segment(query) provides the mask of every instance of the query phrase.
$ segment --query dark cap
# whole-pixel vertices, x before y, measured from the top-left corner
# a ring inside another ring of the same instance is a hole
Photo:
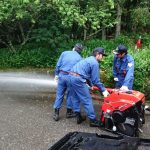
[[[113,51],[114,54],[127,53],[127,47],[124,45],[121,44],[117,46],[119,47],[115,48],[117,49]]]
[[[74,47],[76,49],[74,50],[78,50],[82,51],[84,48],[84,47],[81,43],[76,43]]]
[[[98,47],[94,49],[93,54],[96,54],[97,52],[103,55],[103,56],[107,56],[105,53],[105,49],[101,47]]]

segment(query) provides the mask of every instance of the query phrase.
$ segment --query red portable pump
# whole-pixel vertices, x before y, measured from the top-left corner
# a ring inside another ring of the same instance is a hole
[[[142,130],[140,129],[145,122],[145,118],[144,116],[145,112],[144,107],[145,109],[145,95],[142,93],[138,91],[133,91],[135,90],[125,92],[118,89],[114,89],[108,88],[107,89],[110,95],[108,97],[104,98],[104,101],[101,107],[100,108],[101,113],[100,115],[100,119],[103,127],[108,130],[115,132],[117,132],[130,136],[138,136],[140,130],[142,133]],[[100,90],[96,87],[93,87],[93,90]]]

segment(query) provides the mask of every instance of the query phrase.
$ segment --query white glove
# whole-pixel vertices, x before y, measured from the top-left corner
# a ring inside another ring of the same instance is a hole
[[[118,82],[116,81],[118,81],[120,80],[116,77],[115,76],[114,81]]]
[[[86,84],[89,89],[92,90],[92,87],[87,84]]]
[[[106,97],[110,94],[109,93],[106,89],[103,93],[102,91],[103,96]]]
[[[57,76],[56,74],[54,80],[57,84],[59,78],[58,74]]]
[[[128,87],[126,86],[122,86],[120,89],[120,90],[125,91],[129,91]]]

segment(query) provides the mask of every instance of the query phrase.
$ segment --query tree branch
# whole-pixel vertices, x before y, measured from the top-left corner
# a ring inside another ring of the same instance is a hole
[[[86,37],[88,38],[85,39],[89,39],[93,36],[97,34],[101,31],[103,30],[101,29],[97,30],[97,31],[93,33]]]

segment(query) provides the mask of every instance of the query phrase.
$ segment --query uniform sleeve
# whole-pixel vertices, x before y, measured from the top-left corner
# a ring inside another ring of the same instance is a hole
[[[97,64],[98,65],[93,65],[91,72],[91,80],[94,86],[95,85],[102,91],[100,92],[104,92],[106,90],[103,84],[103,82],[102,84],[100,80],[99,69],[99,65]]]
[[[57,64],[56,65],[55,71],[55,75],[58,75],[60,70],[61,65],[62,63],[63,53],[62,53],[58,60]]]
[[[117,59],[118,58],[114,57],[113,66],[113,76],[114,78],[117,77],[117,71],[115,66]]]
[[[134,74],[134,61],[132,58],[128,63],[127,67],[127,71],[124,81],[123,85],[128,87],[129,83],[131,80],[132,78],[133,80]]]

